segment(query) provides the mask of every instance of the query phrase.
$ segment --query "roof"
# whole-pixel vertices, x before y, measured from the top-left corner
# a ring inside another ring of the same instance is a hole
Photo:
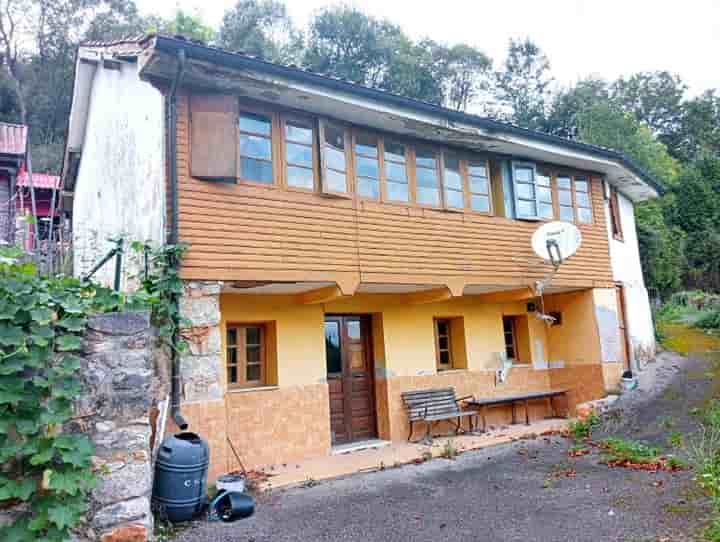
[[[6,154],[11,155],[24,156],[26,151],[28,127],[25,125],[0,122],[0,154]]]
[[[60,176],[44,173],[36,173],[34,172],[32,176],[32,183],[34,188],[39,189],[59,189],[60,185]],[[17,186],[24,187],[30,187],[30,182],[29,175],[25,170],[18,175],[16,180]]]
[[[180,37],[174,37],[157,34],[150,34],[138,42],[143,49],[153,46],[157,49],[169,53],[175,53],[183,49],[188,57],[237,69],[250,69],[322,87],[331,90],[339,91],[392,106],[401,107],[417,112],[438,116],[453,122],[462,123],[481,128],[489,132],[518,136],[540,143],[549,143],[585,153],[597,157],[616,161],[660,194],[665,192],[664,186],[631,158],[623,153],[612,149],[568,139],[542,132],[528,129],[487,117],[461,112],[430,103],[369,87],[300,68],[296,66],[273,63],[241,52],[232,52]]]

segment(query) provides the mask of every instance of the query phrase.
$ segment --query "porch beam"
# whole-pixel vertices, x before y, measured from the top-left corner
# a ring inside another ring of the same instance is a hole
[[[296,295],[296,301],[300,304],[320,304],[332,302],[344,296],[341,290],[337,285],[333,285],[316,289]]]
[[[474,297],[479,301],[486,303],[504,303],[524,301],[537,297],[530,287],[524,287],[524,288],[484,294],[480,294]]]
[[[434,289],[405,294],[403,301],[412,305],[432,303],[446,301],[454,297],[452,291],[447,287],[443,287]]]

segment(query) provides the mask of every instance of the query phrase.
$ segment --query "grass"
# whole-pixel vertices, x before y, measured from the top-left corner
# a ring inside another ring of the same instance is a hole
[[[674,431],[670,433],[670,434],[667,440],[668,447],[673,448],[679,448],[683,447],[684,442],[684,438],[682,434],[678,431]]]
[[[613,437],[607,439],[602,443],[604,456],[610,461],[623,463],[642,464],[650,464],[658,462],[661,451],[659,448],[650,446],[641,442],[625,439]]]

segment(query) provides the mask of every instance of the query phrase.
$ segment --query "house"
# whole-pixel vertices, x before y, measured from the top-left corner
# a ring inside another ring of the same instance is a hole
[[[15,191],[17,184],[17,176],[20,171],[25,159],[27,144],[27,126],[23,125],[0,122],[0,241],[6,243],[13,243],[15,239],[15,228],[14,228],[16,213],[15,205],[11,196]]]
[[[89,43],[79,48],[63,180],[74,218],[75,272],[85,272],[109,247],[104,240],[122,233],[133,239],[190,243],[180,271],[186,288],[179,307],[193,325],[183,331],[191,350],[177,359],[173,419],[210,439],[212,477],[238,467],[230,442],[248,468],[329,454],[336,445],[372,439],[405,441],[409,427],[401,399],[402,391],[453,386],[459,395],[492,396],[568,387],[569,406],[602,396],[619,382],[621,372],[653,356],[655,345],[648,295],[643,283],[634,218],[634,204],[659,196],[663,187],[622,154],[352,84],[334,78],[173,37],[154,35],[112,43]],[[553,270],[532,252],[530,238],[541,223],[553,220],[573,222],[582,233],[582,247],[555,274],[540,298],[533,287]],[[496,371],[506,361],[513,363],[505,382],[499,384]],[[548,415],[544,401],[530,406],[533,419]],[[497,409],[494,423],[507,423],[510,411]],[[555,316],[552,325],[537,315],[541,313]]]

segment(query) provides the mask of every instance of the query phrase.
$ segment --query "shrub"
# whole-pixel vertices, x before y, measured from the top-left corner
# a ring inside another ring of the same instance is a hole
[[[617,438],[610,438],[603,441],[604,455],[611,461],[626,462],[638,464],[645,464],[654,463],[658,461],[660,453],[660,448],[649,446],[641,442]]]
[[[574,420],[569,425],[568,430],[573,439],[577,441],[585,439],[591,436],[593,429],[597,428],[601,424],[601,420],[595,412],[591,412],[585,420]]]

